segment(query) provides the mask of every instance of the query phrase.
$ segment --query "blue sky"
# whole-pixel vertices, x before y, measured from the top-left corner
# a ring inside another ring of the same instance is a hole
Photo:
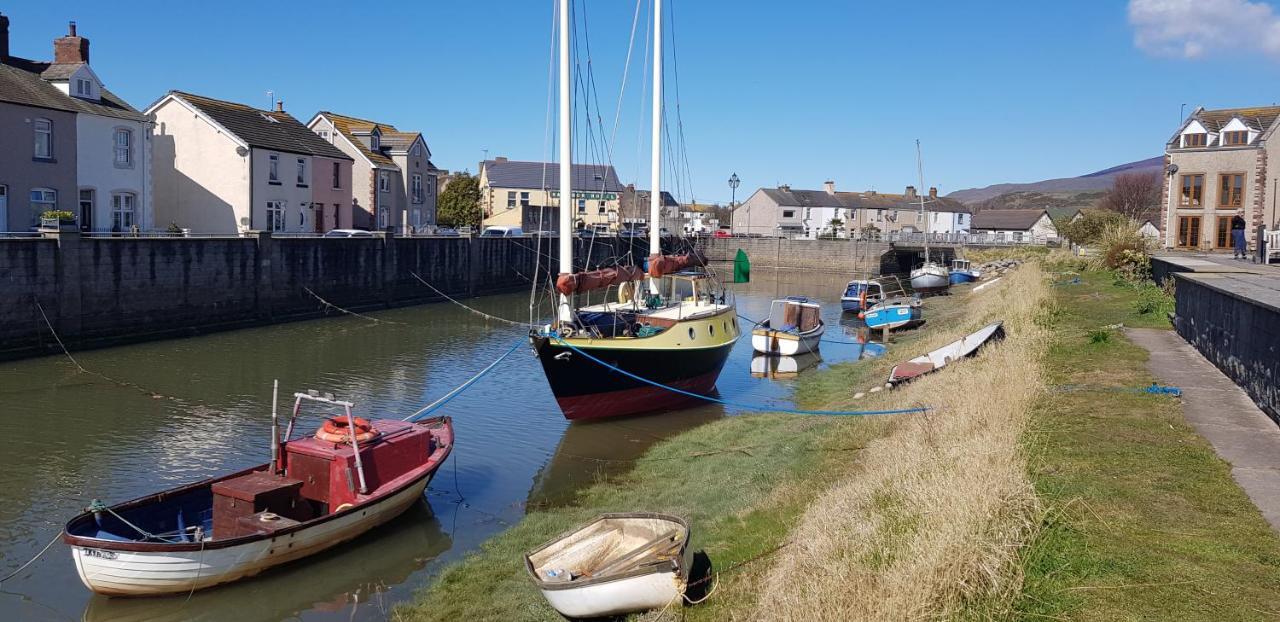
[[[1075,175],[1158,154],[1179,121],[1179,105],[1218,107],[1268,105],[1280,100],[1278,73],[1280,23],[1271,4],[1241,0],[1137,0],[1126,2],[921,2],[809,1],[799,2],[668,0],[676,21],[681,103],[692,183],[681,187],[684,200],[728,201],[728,174],[736,171],[742,180],[739,201],[760,185],[818,188],[828,178],[841,189],[895,191],[915,182],[914,139],[923,140],[926,182],[945,193],[966,187]],[[73,18],[92,43],[92,65],[110,88],[141,109],[172,88],[266,107],[272,89],[303,122],[321,108],[371,118],[424,132],[440,168],[475,170],[484,153],[534,160],[543,158],[552,0],[381,2],[285,2],[57,2],[22,0],[0,6],[10,18],[13,54],[48,59],[52,42]],[[585,0],[600,109],[611,129],[635,3],[621,0]],[[628,86],[613,160],[623,181],[648,187],[647,131],[642,134],[640,65],[634,66]]]

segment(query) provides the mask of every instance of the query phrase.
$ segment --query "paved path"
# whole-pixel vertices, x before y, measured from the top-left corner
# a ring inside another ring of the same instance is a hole
[[[1232,466],[1232,475],[1275,530],[1280,531],[1280,428],[1257,407],[1245,392],[1173,331],[1154,329],[1126,329],[1126,334],[1134,343],[1151,353],[1146,368],[1163,383],[1181,388],[1184,416],[1200,434],[1209,441],[1219,455]]]

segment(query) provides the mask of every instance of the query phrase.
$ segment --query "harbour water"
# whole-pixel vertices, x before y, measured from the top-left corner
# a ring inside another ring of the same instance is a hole
[[[487,321],[450,303],[383,311],[363,317],[344,316],[73,354],[85,373],[63,356],[0,364],[0,400],[10,432],[0,456],[0,577],[40,552],[67,519],[96,499],[114,503],[268,460],[271,381],[279,378],[282,396],[308,389],[328,391],[357,403],[357,416],[401,418],[447,393],[525,337],[524,329]],[[605,422],[569,425],[559,412],[532,353],[523,348],[441,411],[454,417],[457,437],[454,459],[438,473],[423,501],[381,530],[316,557],[272,571],[255,580],[175,598],[126,600],[92,596],[81,584],[65,546],[59,543],[23,573],[0,586],[0,620],[51,620],[380,620],[429,581],[433,573],[521,518],[528,507],[569,503],[583,486],[626,470],[632,461],[660,439],[740,411],[711,403],[682,411]],[[773,297],[804,294],[821,300],[829,340],[855,342],[857,320],[840,316],[839,297],[847,276],[809,272],[799,275],[759,269],[750,284],[734,285],[740,315],[763,318]],[[739,339],[718,384],[720,396],[731,401],[792,407],[790,375],[752,376],[750,339]],[[527,319],[527,293],[471,299],[465,302],[494,316]],[[822,363],[800,373],[865,356],[861,346],[830,343],[822,345]]]

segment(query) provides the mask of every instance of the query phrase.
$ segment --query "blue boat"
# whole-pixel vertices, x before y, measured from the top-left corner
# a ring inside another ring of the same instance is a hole
[[[878,281],[874,280],[858,279],[849,282],[841,298],[842,311],[854,313],[862,311],[864,306],[869,307],[873,306],[882,300],[884,296],[883,285]]]
[[[879,329],[883,328],[894,329],[915,326],[924,323],[920,299],[912,299],[896,298],[887,301],[883,301],[864,312],[863,319],[867,326],[873,329]]]
[[[971,269],[969,260],[959,259],[953,259],[949,277],[951,285],[975,282],[980,278],[980,272],[975,269]]]

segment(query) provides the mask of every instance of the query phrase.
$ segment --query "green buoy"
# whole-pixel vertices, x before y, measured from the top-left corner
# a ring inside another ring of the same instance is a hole
[[[738,249],[734,262],[734,274],[733,283],[748,283],[750,280],[750,263],[747,254],[742,249]]]

